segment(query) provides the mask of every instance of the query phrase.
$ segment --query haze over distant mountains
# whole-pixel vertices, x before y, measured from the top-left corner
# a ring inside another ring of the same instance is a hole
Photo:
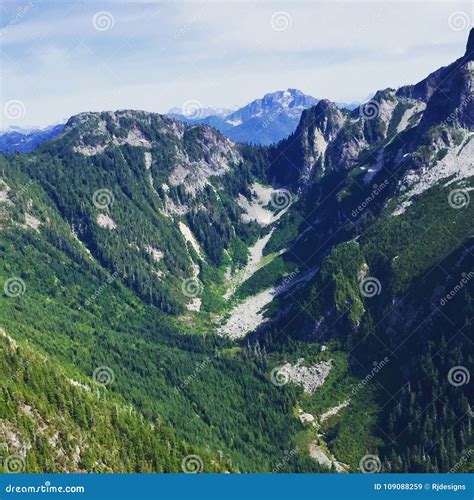
[[[31,152],[38,146],[46,141],[55,137],[64,129],[65,124],[59,124],[40,129],[32,129],[12,128],[4,132],[0,132],[0,151],[5,153],[24,152]]]
[[[210,108],[198,108],[194,106],[188,110],[184,105],[182,110],[175,108],[171,109],[168,115],[191,124],[206,124],[214,127],[235,141],[263,145],[273,144],[287,137],[295,131],[303,111],[317,104],[321,100],[304,93],[297,89],[289,88],[264,95],[262,99],[257,99],[243,107],[227,114],[221,109],[211,114]],[[359,103],[346,104],[342,103],[336,103],[340,108],[354,109]]]
[[[294,89],[289,89],[266,94],[261,99],[257,99],[240,108],[234,107],[225,108],[209,107],[202,107],[198,101],[190,100],[181,108],[171,108],[167,115],[190,124],[207,124],[217,129],[236,142],[240,142],[261,145],[270,145],[286,138],[295,131],[303,111],[317,104],[321,100]],[[19,152],[30,152],[43,143],[59,135],[64,128],[64,124],[59,124],[40,129],[36,128],[25,129],[14,127],[0,133],[0,152],[10,153]],[[352,110],[359,104],[354,102],[350,104],[336,103],[338,107]]]

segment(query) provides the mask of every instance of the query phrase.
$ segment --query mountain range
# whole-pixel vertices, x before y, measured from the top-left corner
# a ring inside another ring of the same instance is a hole
[[[474,141],[474,29],[463,56],[414,85],[380,90],[367,102],[351,110],[325,99],[311,101],[295,89],[269,95],[221,119],[233,128],[223,132],[210,115],[200,124],[144,111],[85,112],[70,118],[61,132],[29,153],[0,156],[0,282],[4,289],[0,302],[0,362],[7,379],[0,393],[0,431],[3,457],[29,472],[460,472],[473,470],[472,397],[474,293]],[[255,130],[267,129],[270,146],[254,146]],[[269,122],[267,109],[286,109]],[[232,139],[245,124],[249,135]],[[289,115],[294,126],[278,121]]]
[[[207,124],[219,130],[235,141],[265,145],[269,145],[287,137],[296,129],[303,110],[315,105],[319,100],[294,89],[290,89],[267,94],[261,99],[255,100],[240,109],[201,107],[198,102],[190,101],[182,108],[171,108],[167,115],[189,124]],[[64,128],[64,123],[43,128],[22,129],[15,127],[0,133],[0,151],[5,153],[22,152],[31,152],[38,146],[60,134]],[[350,109],[354,109],[359,103],[346,104],[338,103],[339,107]]]
[[[317,104],[319,100],[296,89],[289,89],[266,94],[263,98],[255,100],[243,107],[228,113],[221,111],[217,113],[211,113],[209,109],[202,110],[198,107],[191,108],[191,115],[187,115],[177,112],[175,108],[169,112],[170,116],[191,124],[207,124],[217,129],[235,141],[253,144],[270,145],[288,137],[296,129],[303,111]],[[354,109],[358,104],[346,104],[338,103],[339,107]]]
[[[14,128],[6,131],[0,132],[0,151],[5,153],[24,152],[31,152],[39,145],[53,138],[62,132],[65,124],[61,124],[43,128],[45,129],[28,129]]]

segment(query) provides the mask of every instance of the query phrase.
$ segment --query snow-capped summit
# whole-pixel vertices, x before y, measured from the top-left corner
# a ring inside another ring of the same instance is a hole
[[[173,108],[169,114],[176,118],[191,124],[202,123],[207,124],[216,128],[235,141],[264,145],[269,145],[280,141],[295,131],[303,111],[318,104],[320,100],[297,89],[289,88],[265,94],[262,98],[257,99],[242,107],[226,114],[216,112],[212,114],[207,113],[208,108],[201,109],[198,113],[177,113],[177,108]],[[355,104],[349,105],[336,103],[338,107],[354,108]]]
[[[316,105],[319,100],[296,89],[289,89],[266,94],[261,98],[253,101],[241,108],[225,114],[215,113],[207,116],[206,110],[200,110],[200,117],[192,117],[181,114],[170,112],[171,115],[189,123],[205,123],[218,129],[235,141],[267,145],[274,143],[288,136],[295,130],[303,110]]]

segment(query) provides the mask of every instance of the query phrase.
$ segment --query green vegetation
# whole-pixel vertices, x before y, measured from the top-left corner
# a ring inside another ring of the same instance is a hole
[[[178,441],[173,431],[165,425],[159,416],[148,422],[120,397],[112,394],[104,387],[83,376],[76,370],[54,362],[48,357],[10,339],[0,330],[0,366],[3,377],[2,388],[0,395],[0,435],[2,439],[1,455],[6,459],[9,455],[24,454],[24,472],[182,472],[182,459],[191,454],[198,454],[203,462],[203,472],[217,472],[226,470],[227,466],[207,451]]]

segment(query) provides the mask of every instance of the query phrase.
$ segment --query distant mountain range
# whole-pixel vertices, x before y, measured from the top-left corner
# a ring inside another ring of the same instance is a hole
[[[12,128],[6,131],[0,133],[0,151],[5,153],[24,152],[31,152],[38,146],[46,141],[55,137],[64,129],[65,124],[61,124],[57,125],[53,125],[42,129],[32,129]]]
[[[261,98],[253,101],[241,108],[227,108],[201,107],[199,103],[191,100],[182,108],[171,108],[167,115],[189,124],[206,124],[215,128],[237,142],[261,145],[270,145],[276,143],[292,134],[296,129],[303,111],[316,105],[321,100],[294,89],[289,89],[266,94]],[[6,131],[0,131],[0,152],[8,153],[21,152],[30,152],[43,143],[59,135],[64,130],[65,124],[60,124],[41,129],[37,128],[25,129],[14,126]],[[352,110],[360,104],[355,102],[350,104],[342,103],[336,103],[337,107]]]
[[[170,109],[169,115],[190,124],[206,124],[214,127],[235,141],[239,142],[263,145],[270,145],[286,138],[295,131],[303,111],[317,104],[319,99],[303,93],[298,89],[289,89],[266,94],[263,98],[255,100],[243,107],[227,114],[222,110],[212,113],[208,108],[200,109],[192,108],[187,114],[185,108],[181,112],[176,108]],[[342,103],[336,103],[340,108],[354,109],[359,103],[346,104]]]

